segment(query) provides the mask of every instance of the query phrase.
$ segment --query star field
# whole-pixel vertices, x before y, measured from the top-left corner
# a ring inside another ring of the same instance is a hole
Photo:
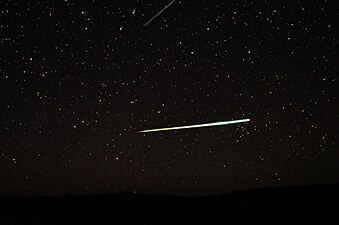
[[[38,195],[45,194],[72,194],[116,192],[166,193],[187,195],[220,193],[243,189],[301,184],[312,184],[338,182],[338,114],[338,31],[337,27],[338,13],[336,1],[176,1],[146,26],[143,25],[171,1],[66,1],[6,1],[0,12],[0,90],[0,194]],[[250,122],[238,125],[142,134],[137,131],[154,128],[189,125],[237,119],[250,118]]]

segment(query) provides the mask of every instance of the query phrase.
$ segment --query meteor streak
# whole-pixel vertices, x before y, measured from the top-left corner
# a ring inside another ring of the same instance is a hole
[[[145,130],[139,131],[139,133],[144,133],[162,131],[174,130],[185,129],[198,128],[203,127],[220,126],[232,124],[234,124],[248,122],[251,120],[249,119],[241,119],[237,120],[225,121],[209,123],[193,125],[181,126],[177,127],[161,128]]]
[[[172,2],[165,6],[165,8],[164,8],[153,17],[146,23],[143,25],[146,26],[152,21],[165,10],[172,4],[177,0],[173,0]]]

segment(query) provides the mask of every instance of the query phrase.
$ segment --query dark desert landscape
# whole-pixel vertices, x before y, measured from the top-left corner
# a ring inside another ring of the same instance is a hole
[[[326,185],[312,185],[271,188],[264,188],[246,191],[239,191],[221,195],[197,197],[189,197],[147,194],[106,194],[56,197],[28,197],[24,198],[14,197],[1,197],[0,202],[0,225],[33,224],[41,225],[54,224],[160,224],[291,224],[335,224],[338,220],[339,184],[328,184]]]

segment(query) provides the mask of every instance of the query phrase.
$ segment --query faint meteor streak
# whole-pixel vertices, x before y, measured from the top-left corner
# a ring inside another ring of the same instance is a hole
[[[172,4],[177,0],[173,0],[172,2],[167,5],[159,12],[146,23],[143,25],[146,26],[152,21],[165,10]]]
[[[181,126],[177,127],[161,128],[145,130],[139,131],[139,133],[144,133],[162,131],[175,130],[184,129],[188,129],[204,127],[218,126],[222,126],[225,125],[241,123],[248,122],[251,120],[249,119],[241,119],[237,120],[225,121],[209,123],[193,125]]]

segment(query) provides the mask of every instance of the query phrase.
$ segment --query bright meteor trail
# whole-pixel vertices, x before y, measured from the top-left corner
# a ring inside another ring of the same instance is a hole
[[[251,120],[249,119],[239,119],[241,120],[236,120],[226,121],[216,122],[203,124],[191,125],[175,127],[164,128],[160,128],[147,130],[139,131],[139,133],[144,133],[162,131],[174,130],[185,129],[198,128],[203,127],[220,126],[232,124],[234,124],[248,122]]]

